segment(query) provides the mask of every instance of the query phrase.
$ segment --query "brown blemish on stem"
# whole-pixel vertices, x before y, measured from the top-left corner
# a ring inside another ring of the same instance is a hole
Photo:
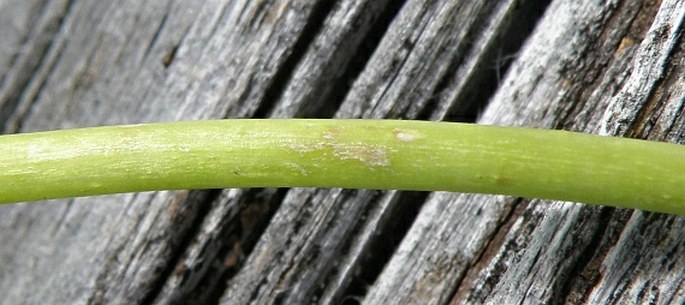
[[[495,175],[493,178],[495,184],[502,187],[507,187],[511,185],[512,183],[511,179],[507,177],[500,175]]]

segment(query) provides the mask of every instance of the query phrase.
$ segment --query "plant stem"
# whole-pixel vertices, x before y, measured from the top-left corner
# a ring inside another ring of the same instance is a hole
[[[230,120],[163,123],[143,125],[98,127],[0,136],[0,202],[4,203],[138,191],[243,187],[329,187],[467,192],[500,194],[591,203],[685,215],[685,148],[679,145],[557,131],[451,123],[380,120],[269,120]]]

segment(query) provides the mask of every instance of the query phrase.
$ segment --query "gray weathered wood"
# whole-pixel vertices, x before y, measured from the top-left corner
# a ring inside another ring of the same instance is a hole
[[[77,4],[71,7],[52,43],[55,47],[50,50],[24,92],[14,119],[23,130],[32,130],[107,124],[250,115],[256,111],[278,72],[294,49],[307,24],[320,12],[315,9],[322,5],[311,1],[271,3],[209,1],[200,6],[196,1],[167,2],[161,1],[118,3],[104,1]],[[205,193],[162,192],[149,194],[113,196],[90,199],[86,198],[52,203],[45,208],[34,205],[3,206],[3,228],[16,228],[17,234],[3,235],[3,260],[8,269],[2,271],[1,289],[11,303],[142,303],[155,298],[181,251],[191,240],[195,227],[211,204]]]
[[[78,1],[0,0],[0,114],[6,132],[124,123],[231,117],[324,117],[471,120],[489,98],[490,104],[479,119],[480,123],[553,128],[683,142],[683,105],[682,24],[685,19],[685,1],[592,0],[568,1],[480,1],[420,0],[270,1]],[[333,304],[363,302],[368,304],[557,303],[636,303],[681,304],[685,299],[682,217],[557,202],[468,194],[299,189],[234,190],[155,192],[53,201],[48,204],[4,205],[0,212],[0,304]]]
[[[683,300],[683,257],[682,218],[676,217],[585,206],[559,202],[520,201],[498,197],[438,193],[431,196],[408,235],[365,300],[368,304],[389,303],[455,304],[472,303],[520,304],[563,303],[617,304],[638,303],[680,304]],[[668,116],[647,112],[647,116],[663,120],[661,132],[650,137],[663,140],[665,130],[677,130],[667,140],[678,141],[682,138],[682,87],[656,83],[650,79],[670,79],[682,81],[682,67],[666,71],[664,58],[671,56],[679,35],[685,9],[681,1],[663,1],[659,15],[655,18],[656,7],[636,1],[621,2],[585,1],[552,3],[545,16],[523,49],[480,122],[487,124],[516,125],[579,130],[623,135],[635,128],[636,119],[654,96],[669,93],[670,97],[662,97],[658,109]]]
[[[382,195],[365,192],[330,190],[313,191],[297,190],[288,194],[263,237],[240,272],[233,278],[223,299],[223,304],[273,303],[300,304],[308,302],[336,303],[346,298],[346,285],[355,278],[355,271],[363,268],[382,228],[388,226],[403,213],[396,203],[401,193],[393,192]],[[480,50],[500,49],[502,41],[491,28],[479,29],[483,24],[492,23],[498,33],[507,32],[507,25],[502,22],[515,4],[511,2],[497,2],[409,1],[394,21],[375,53],[351,89],[336,116],[342,117],[393,118],[418,118],[424,111],[432,115],[433,109],[425,109],[426,105],[440,93],[446,96],[436,103],[441,105],[451,101],[439,86],[458,87],[464,83],[476,63],[489,61]],[[455,77],[453,69],[461,68]],[[463,20],[459,24],[452,20]],[[446,109],[442,106],[435,109]]]
[[[23,92],[31,79],[36,77],[35,73],[41,64],[47,51],[51,48],[54,36],[59,29],[59,25],[70,5],[69,1],[48,1],[31,0],[27,1],[6,1],[0,2],[0,40],[0,77],[0,119],[4,123],[15,110]]]

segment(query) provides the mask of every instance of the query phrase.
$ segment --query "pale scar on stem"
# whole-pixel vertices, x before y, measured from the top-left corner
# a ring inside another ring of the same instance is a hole
[[[385,167],[390,165],[390,161],[387,155],[387,148],[382,145],[375,145],[361,144],[353,145],[336,143],[336,140],[344,130],[334,126],[327,129],[322,135],[324,142],[320,145],[331,150],[333,156],[340,160],[357,160],[371,167]]]
[[[317,150],[323,150],[330,151],[333,156],[340,160],[357,160],[371,167],[386,167],[390,165],[389,150],[385,145],[372,145],[360,143],[358,144],[346,144],[336,143],[336,140],[344,130],[338,127],[333,126],[324,131],[320,137],[324,140],[314,145],[295,144],[290,147],[300,153],[305,153]],[[424,137],[425,136],[416,130],[395,128],[392,131],[394,138],[402,142],[408,143]]]
[[[395,136],[399,141],[406,142],[412,142],[418,139],[424,138],[423,134],[415,130],[409,129],[393,128],[393,132]]]

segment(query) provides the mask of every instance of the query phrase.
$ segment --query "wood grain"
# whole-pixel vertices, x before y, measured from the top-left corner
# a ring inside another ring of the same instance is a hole
[[[110,124],[239,117],[321,117],[431,119],[570,130],[682,143],[685,133],[682,30],[685,17],[685,0],[484,1],[406,0],[306,1],[302,0],[122,1],[74,1],[0,0],[0,115],[5,133]],[[563,202],[468,194],[326,189],[235,189],[206,191],[152,192],[0,206],[0,304],[510,304],[682,304],[685,300],[684,221],[679,217]]]

